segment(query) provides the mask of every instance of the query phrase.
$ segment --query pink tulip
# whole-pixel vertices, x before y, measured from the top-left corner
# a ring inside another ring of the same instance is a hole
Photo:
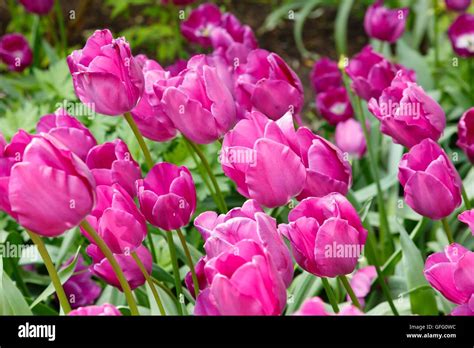
[[[34,13],[40,15],[44,15],[48,14],[51,10],[54,4],[54,0],[20,0],[20,2],[25,8],[28,12]]]
[[[327,305],[318,297],[313,297],[305,300],[298,311],[293,314],[299,316],[323,316],[334,315],[326,311]],[[365,314],[357,308],[351,305],[348,305],[343,307],[337,315],[350,316],[362,315]]]
[[[471,3],[471,0],[445,0],[445,3],[448,10],[462,12],[466,11],[469,7]]]
[[[362,158],[367,150],[365,137],[363,131],[361,124],[352,118],[345,121],[338,123],[336,127],[335,134],[335,142],[337,146],[340,150],[358,158]]]
[[[430,139],[425,139],[415,146],[406,154],[402,158],[399,165],[399,172],[398,177],[400,182],[404,188],[406,202],[413,210],[421,215],[437,220],[447,217],[461,204],[461,187],[462,183],[458,173],[445,152],[437,143]]]
[[[468,225],[471,230],[474,236],[474,209],[472,209],[470,210],[465,211],[458,216],[458,219],[462,222]]]
[[[132,157],[126,144],[121,139],[116,139],[115,141],[103,143],[92,148],[89,152],[86,161],[87,166],[89,167],[96,181],[97,185],[106,185],[110,186],[116,182],[121,186],[133,197],[136,195],[135,181],[141,178],[141,173],[139,165]]]
[[[192,175],[186,167],[179,167],[170,163],[163,162],[155,165],[143,180],[137,180],[137,189],[141,210],[148,222],[157,227],[169,231],[180,228],[188,224],[196,207],[196,192]]]
[[[247,59],[247,63],[239,66],[236,71],[237,75],[236,84],[236,98],[241,107],[248,111],[256,110],[261,112],[271,119],[276,120],[280,118],[289,111],[293,114],[297,114],[301,111],[304,101],[303,88],[299,78],[290,67],[286,64],[282,58],[275,54],[262,49],[256,49],[249,53]]]
[[[252,112],[247,119],[242,120],[229,132],[225,135],[220,156],[221,165],[225,174],[236,183],[238,192],[248,198],[255,199],[259,204],[269,207],[276,207],[286,204],[293,197],[299,194],[303,188],[306,176],[305,168],[300,158],[284,135],[285,127],[292,127],[294,133],[294,127],[292,117],[290,113],[276,122],[269,119],[258,112]]]
[[[474,164],[474,106],[464,113],[460,120],[458,124],[458,137],[457,146],[461,148],[465,153],[469,160]]]
[[[353,117],[354,113],[349,97],[348,93],[344,87],[339,87],[322,92],[317,95],[316,100],[316,106],[318,113],[332,125],[336,125],[340,122],[344,121]]]
[[[197,43],[203,47],[207,47],[211,46],[210,34],[212,33],[213,29],[221,25],[222,14],[217,5],[210,3],[205,3],[190,12],[189,18],[182,22],[181,29],[183,36],[189,41],[193,43]]]
[[[334,277],[352,273],[356,266],[367,237],[367,232],[363,227],[361,221],[354,208],[345,197],[338,193],[332,193],[320,198],[308,198],[304,200],[291,210],[288,217],[289,224],[279,224],[279,230],[290,242],[292,251],[296,261],[304,270],[321,277]]]
[[[171,2],[175,5],[182,6],[190,4],[194,2],[196,0],[161,0],[162,3],[166,5],[170,3]]]
[[[204,267],[207,261],[207,257],[201,257],[198,261],[194,266],[195,271],[198,282],[199,287],[199,291],[205,289],[208,285],[204,269]],[[194,298],[195,296],[194,285],[191,272],[188,272],[185,277],[185,283],[190,293]]]
[[[409,10],[408,8],[394,9],[390,9],[383,6],[383,0],[376,0],[369,8],[365,14],[364,25],[365,30],[368,35],[373,38],[391,43],[396,42],[404,33]]]
[[[390,87],[386,88],[378,99],[372,98],[368,104],[369,111],[377,117],[381,123],[381,132],[392,137],[395,142],[410,148],[428,138],[436,141],[441,137],[446,125],[446,117],[442,107],[419,86],[408,79],[400,73],[393,80]]]
[[[205,273],[209,286],[200,293],[197,299],[194,314],[199,315],[281,315],[286,303],[286,289],[272,262],[267,258],[261,245],[253,240],[245,239],[238,242],[229,250],[223,252],[208,261],[205,266]]]
[[[459,16],[451,25],[448,30],[448,35],[455,53],[461,57],[468,58],[474,57],[474,14],[464,13]]]
[[[16,71],[21,72],[31,64],[33,60],[33,54],[28,42],[24,36],[18,33],[13,33],[11,34],[6,34],[0,38],[0,61],[3,61],[7,66],[10,71]]]
[[[179,75],[179,73],[187,68],[187,61],[183,59],[178,59],[173,64],[166,67],[165,70],[169,72],[172,77]]]
[[[312,70],[310,76],[311,83],[316,93],[324,92],[333,88],[337,88],[342,86],[342,75],[338,67],[337,62],[331,60],[328,58],[324,57],[316,61]]]
[[[68,313],[69,316],[122,316],[121,312],[114,306],[107,303],[102,305],[97,305],[82,307],[75,309]]]
[[[371,289],[372,283],[377,276],[376,270],[374,266],[367,266],[356,271],[350,280],[350,284],[361,305],[365,307],[365,298],[369,293]],[[351,300],[349,296],[346,297],[349,302]]]
[[[66,110],[60,108],[53,114],[49,114],[41,117],[36,127],[37,133],[47,133],[59,141],[79,157],[84,162],[90,149],[96,145],[97,143],[94,137],[87,127],[86,127],[75,118],[68,114]]]
[[[72,52],[67,58],[68,65],[73,78],[74,87],[78,98],[96,112],[107,115],[118,116],[130,111],[136,106],[142,94],[144,82],[142,71],[132,55],[128,42],[123,38],[114,39],[110,31],[106,29],[96,31],[88,40],[83,49]]]
[[[175,86],[168,87],[164,92],[162,99],[164,110],[175,126],[185,136],[196,143],[205,144],[213,142],[223,135],[233,127],[236,121],[236,112],[234,99],[230,89],[230,74],[220,57],[207,57],[202,54],[189,59],[187,69],[181,72],[177,77],[178,81]]]

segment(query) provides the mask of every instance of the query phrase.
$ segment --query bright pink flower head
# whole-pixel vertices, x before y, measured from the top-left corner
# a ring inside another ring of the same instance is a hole
[[[269,207],[274,207],[285,205],[293,197],[299,194],[303,188],[306,177],[305,168],[300,158],[285,135],[286,130],[290,128],[294,130],[293,120],[290,113],[275,122],[258,112],[252,112],[247,119],[242,120],[229,132],[225,135],[220,156],[221,165],[225,174],[236,183],[238,192],[248,198],[255,199],[259,204]]]
[[[241,107],[248,111],[256,110],[261,112],[271,119],[276,120],[280,118],[289,111],[293,114],[297,114],[301,111],[304,101],[303,88],[300,79],[290,67],[286,64],[282,58],[275,54],[262,49],[256,49],[249,53],[246,64],[241,65],[237,68],[236,91],[236,98]]]
[[[296,261],[302,268],[311,273],[323,277],[334,277],[352,273],[356,266],[366,240],[367,232],[363,227],[361,221],[354,208],[345,197],[338,193],[333,193],[320,198],[308,198],[304,200],[291,210],[288,217],[289,224],[279,224],[279,231],[290,241],[292,250]]]
[[[93,264],[91,267],[92,272],[98,277],[102,279],[108,284],[122,290],[120,283],[112,267],[100,250],[95,244],[90,244],[86,249],[87,254],[92,258]],[[126,279],[132,290],[143,285],[146,281],[142,273],[132,255],[128,253],[129,254],[113,254],[124,274]],[[135,250],[136,253],[144,265],[146,270],[150,274],[152,270],[152,256],[146,247],[142,245]]]
[[[54,4],[54,0],[20,0],[20,2],[25,8],[28,12],[34,13],[40,15],[45,15],[50,12]]]
[[[139,165],[132,157],[126,144],[120,139],[116,139],[115,141],[103,143],[92,148],[89,152],[86,161],[87,166],[89,167],[96,181],[97,185],[111,185],[116,183],[123,187],[133,198],[136,194],[135,187],[135,181],[141,178],[141,173]]]
[[[69,316],[122,316],[121,312],[114,306],[107,303],[102,305],[97,305],[82,307],[75,309],[68,313]]]
[[[179,167],[170,163],[162,162],[154,166],[143,180],[137,180],[137,189],[140,206],[142,212],[146,218],[151,224],[164,230],[169,231],[182,227],[188,224],[196,207],[196,192],[192,175],[186,167]]]
[[[96,31],[88,40],[83,49],[72,52],[67,58],[68,65],[73,78],[76,94],[81,101],[98,113],[113,116],[118,116],[130,111],[136,106],[142,94],[144,82],[142,71],[132,55],[128,42],[123,38],[114,39],[110,31],[106,29]]]
[[[346,71],[352,82],[352,88],[358,96],[367,101],[373,98],[377,98],[381,95],[383,90],[389,86],[399,70],[412,81],[415,81],[415,73],[400,66],[392,64],[381,55],[373,50],[372,46],[366,45],[362,51],[353,57],[350,61]]]
[[[428,138],[436,141],[441,137],[446,125],[446,118],[445,113],[441,106],[423,90],[423,88],[410,81],[400,72],[393,80],[390,87],[386,88],[378,99],[372,98],[368,104],[369,111],[381,122],[380,128],[381,132],[392,137],[395,142],[404,146],[410,148]]]
[[[474,15],[472,14],[464,13],[457,18],[451,25],[448,30],[448,35],[455,53],[461,57],[468,58],[474,57]]]
[[[327,305],[318,297],[313,297],[305,300],[298,311],[294,313],[294,315],[301,316],[324,316],[335,315],[330,313],[326,309]],[[351,305],[348,305],[343,307],[340,312],[336,315],[349,316],[363,315],[364,313],[357,308]]]
[[[396,9],[390,9],[383,6],[383,0],[376,0],[368,9],[365,15],[364,26],[366,33],[372,38],[391,43],[393,43],[399,39],[404,33],[409,10],[408,8]]]
[[[178,74],[176,86],[169,87],[164,92],[162,100],[165,112],[179,131],[185,136],[196,143],[205,144],[213,142],[223,135],[234,126],[236,119],[235,101],[230,88],[230,73],[227,69],[225,64],[220,57],[207,57],[203,55],[198,55],[189,59],[187,69]]]
[[[211,42],[210,35],[215,27],[217,27],[221,25],[222,14],[219,8],[215,4],[209,3],[205,3],[190,12],[189,18],[182,22],[181,26],[181,30],[184,37],[193,43],[197,43],[203,47],[207,47],[211,46]]]
[[[365,305],[365,298],[370,292],[373,280],[375,279],[377,275],[376,270],[374,266],[367,266],[356,271],[350,280],[350,284],[354,291],[354,292],[358,299],[360,304],[363,306]],[[350,297],[348,295],[346,300],[350,301]]]
[[[260,244],[250,239],[245,239],[238,242],[228,250],[209,260],[204,267],[207,282],[209,286],[200,293],[197,299],[194,314],[199,315],[281,315],[286,303],[286,287],[271,261]]]
[[[161,0],[162,3],[165,4],[165,5],[170,3],[171,1],[174,5],[183,6],[193,3],[196,0]]]
[[[474,236],[474,209],[472,209],[470,210],[464,211],[463,213],[459,214],[458,219],[462,222],[468,225]]]
[[[338,123],[336,127],[335,134],[335,142],[337,146],[340,150],[358,158],[362,158],[366,152],[366,141],[361,124],[352,118],[345,121]]]
[[[18,33],[13,33],[11,34],[6,34],[0,38],[0,60],[4,62],[7,66],[10,71],[16,71],[21,72],[31,64],[33,59],[33,54],[28,42],[24,36]]]
[[[316,97],[316,106],[318,113],[332,125],[336,125],[340,122],[344,121],[353,117],[354,113],[349,97],[348,93],[344,87],[338,87],[340,88],[335,88],[319,93]]]
[[[86,127],[74,117],[68,114],[66,110],[60,108],[53,114],[49,114],[42,116],[37,124],[36,129],[37,133],[47,133],[59,141],[74,153],[82,160],[85,161],[89,150],[97,144],[97,142],[88,128]]]
[[[471,3],[471,0],[445,0],[445,3],[448,10],[462,12],[466,11],[469,7]]]
[[[469,160],[474,164],[474,107],[466,111],[460,120],[458,124],[458,137],[457,146],[461,148],[465,153]]]
[[[316,93],[321,93],[333,88],[342,87],[342,75],[338,67],[338,63],[328,58],[324,57],[316,61],[311,72],[310,77],[311,82],[314,89]]]
[[[399,172],[398,177],[401,184],[404,188],[406,203],[416,212],[421,215],[437,220],[444,218],[451,214],[461,203],[461,180],[455,168],[447,155],[441,147],[431,139],[425,139],[415,146],[407,153],[402,158],[399,165]]]

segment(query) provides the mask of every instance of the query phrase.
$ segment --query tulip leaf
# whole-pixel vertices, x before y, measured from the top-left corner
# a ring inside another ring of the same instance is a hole
[[[3,267],[3,259],[0,255],[0,315],[33,315],[23,295],[15,285],[8,275],[4,272]]]
[[[299,309],[301,305],[305,300],[314,296],[319,292],[322,287],[321,279],[305,271],[301,274],[295,277],[288,291],[288,302],[286,313],[287,315],[293,313]]]
[[[341,1],[339,5],[335,23],[335,41],[337,50],[339,55],[347,53],[347,28],[349,15],[351,10],[353,6],[354,0],[344,0],[346,1]]]
[[[433,89],[434,85],[434,80],[430,68],[426,61],[426,58],[417,51],[413,49],[401,38],[397,43],[397,52],[399,60],[399,63],[407,67],[407,68],[415,70],[417,78],[417,82],[427,91]]]

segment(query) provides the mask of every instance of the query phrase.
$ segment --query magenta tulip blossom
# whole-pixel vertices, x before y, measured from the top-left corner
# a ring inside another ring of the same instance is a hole
[[[321,277],[335,277],[352,273],[356,266],[366,240],[367,234],[355,209],[344,196],[338,193],[333,193],[320,198],[307,198],[290,211],[288,218],[290,224],[280,224],[279,230],[290,242],[292,251],[296,261],[304,270]]]
[[[96,112],[112,116],[118,116],[130,111],[136,106],[142,94],[144,82],[143,75],[139,65],[135,60],[131,52],[128,42],[123,38],[114,39],[110,31],[106,29],[96,31],[88,40],[83,49],[74,51],[68,56],[67,60],[72,77],[76,94],[81,101]]]
[[[339,70],[337,62],[333,61],[328,58],[324,57],[316,61],[311,72],[310,77],[311,83],[316,93],[320,93],[335,88],[341,87],[343,83],[341,71]]]
[[[332,125],[336,125],[340,122],[344,121],[353,117],[354,113],[349,97],[348,93],[344,87],[339,87],[322,92],[317,95],[316,100],[316,106],[318,113]]]
[[[97,144],[96,140],[88,128],[86,127],[74,117],[68,114],[66,110],[60,108],[53,114],[49,114],[41,117],[36,127],[37,133],[47,133],[59,141],[63,144],[85,162],[89,150]]]
[[[203,47],[207,47],[211,46],[210,34],[212,33],[213,29],[221,25],[222,14],[217,5],[210,3],[204,3],[192,11],[189,16],[181,25],[181,30],[184,37],[189,41],[193,43],[197,43]]]
[[[366,141],[361,124],[357,121],[352,118],[345,121],[338,123],[336,127],[335,134],[335,142],[337,147],[342,151],[357,158],[362,158],[366,152],[367,148],[366,145]]]
[[[251,51],[247,58],[247,63],[240,66],[236,69],[237,78],[236,81],[236,97],[237,101],[243,109],[250,111],[255,110],[259,111],[271,119],[276,120],[280,118],[289,111],[293,114],[298,114],[301,110],[304,102],[303,89],[300,79],[289,66],[285,63],[283,59],[276,54],[262,49],[258,49]]]
[[[447,155],[441,147],[431,139],[426,139],[413,147],[402,158],[399,165],[399,172],[398,177],[401,184],[404,188],[405,201],[413,210],[421,215],[437,220],[447,217],[461,204],[461,187],[462,183],[458,173]]]
[[[366,33],[371,37],[385,42],[393,43],[399,39],[404,33],[409,10],[408,8],[394,9],[390,9],[383,6],[383,0],[376,0],[368,9],[365,15],[364,26]]]
[[[107,303],[102,305],[95,305],[83,307],[78,308],[68,313],[69,316],[122,316],[121,312],[114,306]]]
[[[187,68],[187,60],[182,59],[178,59],[172,64],[166,67],[165,70],[169,72],[172,77],[179,75],[179,73]]]
[[[471,3],[472,0],[445,0],[445,3],[448,10],[462,12],[466,11],[469,7]]]
[[[373,98],[369,101],[368,106],[369,110],[381,123],[380,128],[381,132],[392,137],[395,142],[410,148],[418,144],[424,139],[428,138],[436,141],[441,137],[446,125],[446,117],[444,111],[440,105],[423,90],[423,88],[412,82],[402,74],[398,74],[392,82],[390,87],[386,88],[378,99]]]
[[[472,209],[470,210],[465,211],[458,216],[458,219],[462,222],[468,225],[470,229],[474,236],[474,209]]]
[[[474,57],[474,15],[466,13],[460,15],[451,25],[448,30],[448,35],[455,53],[461,57],[468,58]]]
[[[457,146],[461,148],[465,153],[471,163],[474,163],[474,107],[466,111],[461,118],[458,124],[458,137]]]
[[[163,162],[155,165],[143,180],[137,180],[137,192],[141,210],[148,222],[157,227],[169,231],[180,228],[188,224],[196,207],[196,192],[192,175],[186,167],[179,167],[170,163]]]
[[[294,315],[301,316],[322,316],[335,315],[330,313],[326,309],[327,305],[318,297],[313,297],[305,300],[298,311],[294,313]],[[336,315],[349,316],[353,316],[362,315],[365,314],[356,307],[352,305],[347,305],[340,309],[342,310]]]
[[[162,0],[160,1],[164,4],[169,4],[171,2],[175,5],[182,6],[190,4],[196,1],[194,0]]]
[[[28,42],[24,36],[18,33],[14,33],[10,34],[6,34],[0,38],[0,61],[4,62],[7,66],[10,71],[16,71],[20,72],[29,66],[30,66],[33,60],[33,54]]]
[[[48,14],[51,10],[54,4],[54,0],[20,0],[20,2],[28,12],[34,13],[40,15],[44,15]]]
[[[354,293],[358,299],[360,304],[365,307],[365,298],[369,293],[371,289],[372,283],[377,276],[376,270],[374,266],[367,266],[356,271],[350,280],[350,284],[353,289]],[[346,300],[350,301],[350,297],[348,295]]]
[[[133,197],[136,195],[135,181],[141,178],[141,173],[139,165],[132,157],[126,144],[119,138],[114,141],[101,144],[94,147],[89,151],[86,161],[87,166],[89,167],[96,181],[97,185],[110,185],[117,183],[121,186]]]

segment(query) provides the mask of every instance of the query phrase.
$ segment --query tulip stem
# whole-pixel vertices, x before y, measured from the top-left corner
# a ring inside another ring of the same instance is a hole
[[[346,276],[347,275],[342,275],[338,276],[338,278],[341,282],[346,290],[354,306],[355,306],[361,310],[362,310],[362,308],[357,297],[354,292]]]
[[[446,218],[442,218],[444,219],[441,219],[442,224],[448,240],[450,244],[454,243],[454,240],[452,232],[449,226],[449,224]]]
[[[101,237],[98,234],[92,226],[84,219],[80,226],[88,233],[88,235],[92,238],[94,242],[99,248],[106,258],[110,264],[116,275],[126,299],[130,309],[130,313],[133,315],[139,315],[138,308],[132,293],[130,286],[112,252]]]
[[[464,185],[462,185],[461,190],[462,195],[466,209],[467,210],[471,210],[472,208],[471,203],[468,196],[466,191]]]
[[[434,31],[434,48],[435,68],[438,69],[439,67],[439,36],[438,15],[439,10],[438,5],[438,0],[432,0],[433,12],[434,17],[433,21]]]
[[[138,128],[138,127],[130,113],[131,112],[126,112],[124,115],[125,120],[126,120],[135,136],[143,153],[145,160],[146,165],[150,170],[153,166],[153,161],[150,152],[146,143],[141,133]]]
[[[175,246],[171,232],[165,231],[166,238],[168,243],[171,261],[173,269],[175,283],[177,299],[178,300],[177,307],[179,315],[183,315],[183,306],[182,302],[183,298],[181,282],[179,269]]]
[[[166,316],[166,313],[161,300],[158,292],[153,282],[150,277],[150,276],[141,260],[137,254],[135,250],[131,254],[131,255],[135,261],[138,266],[151,290],[156,303],[162,316]]]
[[[56,13],[57,20],[59,27],[59,31],[61,44],[64,56],[67,56],[67,37],[64,23],[64,19],[60,2],[61,1],[57,0],[55,2],[54,9]]]
[[[321,280],[327,296],[332,307],[334,312],[337,314],[340,311],[338,305],[336,298],[332,289],[326,277],[321,277]]]
[[[26,230],[31,239],[36,246],[42,258],[50,277],[56,292],[58,299],[63,310],[66,315],[71,311],[71,307],[68,300],[55,267],[49,254],[43,241],[40,236],[33,232],[28,230]]]
[[[176,229],[176,230],[184,250],[185,255],[187,259],[189,268],[191,272],[194,290],[195,296],[197,298],[199,294],[199,284],[197,276],[195,270],[193,261],[185,238],[180,228]]]

